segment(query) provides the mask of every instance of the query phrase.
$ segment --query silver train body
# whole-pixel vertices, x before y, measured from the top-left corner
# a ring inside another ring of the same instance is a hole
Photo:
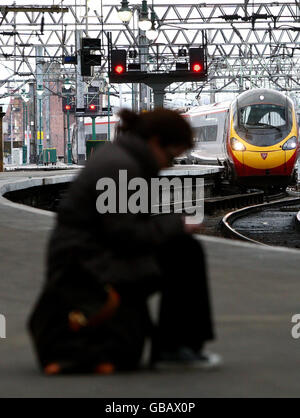
[[[210,105],[194,107],[182,115],[188,119],[193,129],[195,146],[192,151],[178,158],[176,162],[184,164],[195,164],[218,165],[223,164],[227,157],[226,152],[226,140],[228,133],[229,126],[228,125],[229,112],[231,102],[223,102]]]

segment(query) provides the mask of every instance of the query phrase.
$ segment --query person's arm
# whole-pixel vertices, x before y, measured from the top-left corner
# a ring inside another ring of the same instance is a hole
[[[181,215],[170,214],[154,216],[146,216],[127,213],[128,214],[115,214],[101,215],[104,234],[107,238],[109,242],[116,250],[126,251],[138,250],[139,246],[144,247],[154,247],[172,238],[185,233],[184,228],[184,222]]]

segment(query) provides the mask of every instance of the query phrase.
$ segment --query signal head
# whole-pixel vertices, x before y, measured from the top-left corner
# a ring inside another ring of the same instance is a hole
[[[90,104],[89,106],[89,110],[94,111],[96,110],[96,105],[94,104]]]
[[[194,63],[192,68],[193,72],[194,72],[198,73],[202,71],[203,69],[202,65],[199,63]]]
[[[114,69],[115,73],[120,74],[122,74],[124,71],[124,66],[120,65],[117,65]]]
[[[127,70],[127,62],[126,64],[127,51],[124,49],[113,49],[111,52],[111,72],[116,75],[118,76],[122,74],[125,74]]]
[[[70,104],[66,104],[65,106],[65,110],[68,111],[72,110],[71,109],[71,105]]]
[[[197,74],[200,76],[205,76],[207,71],[206,70],[205,55],[205,51],[204,47],[199,47],[195,48],[190,48],[189,51],[190,65],[190,69],[191,73]]]

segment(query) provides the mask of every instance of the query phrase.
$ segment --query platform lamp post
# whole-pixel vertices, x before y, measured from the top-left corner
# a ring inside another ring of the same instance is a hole
[[[27,104],[30,99],[28,94],[24,91],[22,91],[23,107],[23,143],[22,147],[23,153],[23,164],[26,164],[27,162],[27,152],[26,137],[28,141],[28,138],[27,134],[28,132],[28,127],[27,129],[28,123],[28,109]]]
[[[2,107],[0,107],[0,172],[2,172],[4,171],[3,154],[3,133],[2,124],[3,124],[2,120],[5,115],[5,112],[2,111]]]
[[[109,142],[111,139],[110,122],[110,91],[111,85],[109,84],[107,84],[107,102],[108,118],[108,127],[107,138]]]
[[[70,136],[70,107],[71,109],[70,102],[70,95],[71,83],[69,79],[67,78],[64,83],[64,89],[66,90],[67,98],[67,107],[66,105],[67,113],[67,135],[68,139],[67,144],[67,164],[70,165],[72,164],[72,146]]]
[[[42,153],[43,151],[42,136],[43,131],[42,130],[42,98],[44,90],[42,85],[39,85],[36,91],[39,102],[39,123],[38,142],[38,164],[40,160],[42,163]]]
[[[129,6],[129,2],[126,0],[121,0],[121,7],[118,11],[118,17],[124,24],[128,24],[131,19],[133,15],[134,10],[137,10],[139,14],[139,20],[138,25],[140,30],[145,31],[147,37],[150,41],[154,41],[158,36],[159,33],[156,27],[155,21],[158,20],[155,12],[154,11],[154,1],[152,0],[152,6],[151,17],[149,20],[148,11],[148,5],[147,0],[143,0],[141,6],[133,6],[130,10]]]
[[[121,0],[121,7],[118,11],[118,17],[127,27],[132,17],[133,17],[133,34],[135,30],[134,12],[137,11],[139,33],[136,40],[140,47],[140,58],[141,70],[145,72],[147,63],[149,60],[149,43],[153,43],[157,39],[159,32],[156,27],[159,22],[156,14],[154,10],[154,0],[152,2],[151,18],[149,20],[149,8],[147,0],[142,0],[142,5],[132,5],[130,8],[127,0]],[[147,98],[149,94],[148,88],[140,83],[140,98],[143,104],[141,108],[148,107],[144,105],[144,98]],[[136,108],[134,84],[132,85],[132,109]]]
[[[151,13],[151,27],[150,29],[146,31],[146,36],[149,40],[150,41],[154,42],[157,38],[159,34],[159,32],[156,27],[156,14],[153,10]]]
[[[97,136],[96,135],[96,118],[95,116],[91,116],[92,122],[92,140],[95,141],[96,141]],[[93,104],[92,104],[88,107],[93,111],[95,109],[95,105]]]
[[[129,8],[129,4],[127,0],[122,0],[121,3],[121,7],[118,11],[118,16],[123,23],[127,23],[131,20],[132,14],[133,14],[131,9]]]

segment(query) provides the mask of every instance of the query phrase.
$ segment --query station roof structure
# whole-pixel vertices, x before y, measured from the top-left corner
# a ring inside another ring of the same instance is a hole
[[[118,17],[119,2],[108,0],[63,0],[42,0],[43,5],[36,6],[20,0],[14,4],[0,8],[0,60],[1,74],[7,74],[0,82],[0,86],[4,86],[9,81],[19,81],[19,86],[35,78],[36,46],[40,44],[44,49],[43,61],[56,61],[62,65],[63,56],[76,54],[75,39],[75,31],[82,30],[82,36],[98,37],[102,40],[103,56],[107,57],[106,33],[111,31],[113,47],[135,50],[143,54],[147,53],[146,68],[159,67],[164,71],[170,70],[178,58],[178,49],[201,44],[204,30],[208,43],[208,81],[188,86],[178,83],[172,85],[169,91],[176,92],[190,90],[197,95],[203,92],[239,92],[252,87],[269,87],[296,93],[300,87],[300,9],[297,1],[266,1],[249,3],[248,1],[234,2],[215,1],[207,3],[201,3],[191,0],[190,3],[160,1],[148,2],[149,12],[155,12],[155,18],[159,35],[155,41],[149,41],[138,31],[137,20],[134,16],[129,23],[123,24]],[[107,62],[104,58],[94,77],[100,77],[107,69]],[[141,1],[135,0],[128,3],[134,12],[141,7]],[[66,67],[66,72],[70,71],[70,67]],[[7,94],[1,90],[2,96]]]

